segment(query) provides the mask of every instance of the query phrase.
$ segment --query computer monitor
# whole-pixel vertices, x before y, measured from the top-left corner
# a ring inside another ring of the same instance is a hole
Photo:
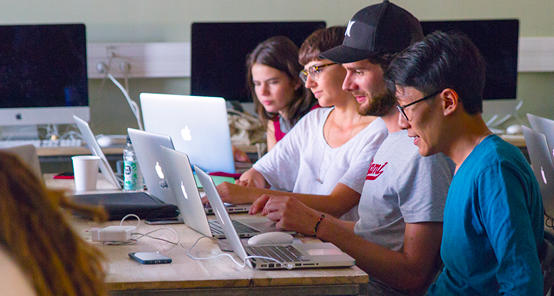
[[[515,19],[500,19],[496,20],[466,20],[444,21],[420,21],[425,35],[429,34],[437,30],[445,32],[457,31],[466,34],[474,43],[480,51],[486,62],[486,81],[483,96],[485,100],[489,100],[516,99],[517,85],[518,42],[519,40],[519,20]]]
[[[88,121],[90,117],[89,112],[86,43],[85,24],[43,24],[39,25],[0,25],[0,126],[51,124],[74,124],[73,114]]]
[[[289,38],[299,47],[308,36],[316,30],[327,26],[324,21],[306,21],[304,22],[231,22],[211,23],[201,22],[193,23],[191,27],[191,94],[198,96],[207,96],[222,97],[228,100],[244,102],[252,102],[252,98],[247,88],[246,79],[246,57],[259,43],[273,36],[285,36]]]

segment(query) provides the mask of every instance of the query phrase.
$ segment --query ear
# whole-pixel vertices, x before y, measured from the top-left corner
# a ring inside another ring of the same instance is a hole
[[[443,115],[447,116],[453,114],[457,109],[461,107],[458,94],[454,90],[447,88],[441,93],[442,106],[443,110]]]

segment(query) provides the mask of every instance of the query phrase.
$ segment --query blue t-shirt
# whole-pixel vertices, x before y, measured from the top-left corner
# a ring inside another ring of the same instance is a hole
[[[455,175],[450,186],[445,207],[441,253],[445,268],[437,280],[429,290],[428,295],[543,295],[543,283],[538,254],[538,250],[542,243],[544,229],[542,200],[538,184],[528,163],[519,149],[505,142],[495,134],[484,139],[468,156]]]

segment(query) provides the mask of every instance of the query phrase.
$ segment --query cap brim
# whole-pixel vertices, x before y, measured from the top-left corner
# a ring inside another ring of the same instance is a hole
[[[344,45],[340,45],[324,52],[319,55],[320,58],[327,59],[336,63],[340,63],[340,64],[356,62],[362,60],[369,58],[377,54],[377,52],[370,51],[366,50],[362,50],[350,47]]]

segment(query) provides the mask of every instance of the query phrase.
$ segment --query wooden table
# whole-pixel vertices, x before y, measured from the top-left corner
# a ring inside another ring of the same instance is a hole
[[[112,295],[182,295],[184,291],[189,295],[346,295],[365,295],[368,275],[357,267],[329,269],[301,269],[270,271],[253,270],[247,267],[242,268],[234,263],[227,256],[209,260],[195,260],[187,256],[186,252],[202,235],[184,225],[167,225],[176,231],[180,238],[180,245],[176,246],[150,238],[142,238],[132,245],[111,246],[91,241],[107,257],[107,283]],[[173,259],[172,264],[144,265],[129,258],[128,253],[139,251],[157,251]],[[211,257],[222,253],[214,239],[202,238],[190,253],[197,257]],[[93,227],[104,227],[110,225],[119,225],[119,221],[104,223],[100,225],[93,222],[74,219],[72,222],[77,232],[90,242],[91,236],[89,230]],[[53,175],[49,174],[44,177],[47,186],[54,188],[73,188],[72,180],[52,180]],[[165,230],[151,234],[172,241],[177,241],[175,233]],[[98,186],[102,190],[114,190],[112,186],[100,174]],[[141,224],[137,231],[142,233],[166,227]],[[136,225],[137,220],[127,219],[124,225]],[[301,238],[306,243],[313,242],[314,238]],[[241,261],[236,255],[230,253],[237,261]]]

